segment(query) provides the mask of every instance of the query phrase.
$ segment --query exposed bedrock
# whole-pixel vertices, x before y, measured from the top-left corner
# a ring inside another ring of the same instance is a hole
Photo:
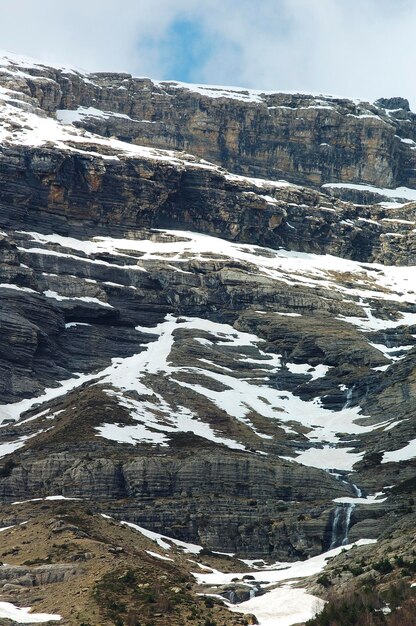
[[[225,174],[213,168],[141,157],[120,157],[108,161],[99,156],[75,154],[51,148],[11,147],[3,146],[0,151],[0,225],[6,228],[34,229],[81,237],[87,234],[113,234],[132,236],[135,230],[146,228],[178,228],[197,231],[245,243],[322,254],[326,253],[362,261],[375,261],[408,265],[414,261],[415,247],[410,218],[415,212],[409,204],[404,222],[401,209],[386,210],[379,207],[360,208],[328,197],[311,189],[288,186],[266,185],[264,190],[247,180],[229,180]]]
[[[178,459],[158,455],[114,458],[102,456],[96,446],[88,447],[84,444],[78,452],[70,449],[66,452],[52,453],[42,459],[29,458],[24,453],[1,483],[1,497],[7,502],[54,493],[62,493],[66,496],[91,500],[91,506],[124,520],[135,522],[175,537],[199,542],[214,550],[232,551],[282,558],[318,553],[322,548],[322,538],[326,530],[330,510],[319,503],[329,495],[336,497],[351,493],[347,486],[318,470],[297,465],[214,451],[206,452],[200,451],[198,455],[183,452]],[[307,516],[301,513],[303,507],[311,511]]]
[[[239,173],[266,178],[287,178],[291,181],[318,185],[330,181],[365,182],[381,187],[395,187],[414,184],[415,157],[410,143],[403,142],[402,138],[413,140],[416,136],[415,116],[403,99],[396,99],[401,105],[391,109],[391,99],[380,99],[375,105],[343,99],[296,94],[251,94],[243,89],[194,89],[168,82],[156,83],[148,79],[133,78],[127,74],[97,73],[88,76],[41,66],[29,66],[25,71],[25,76],[0,73],[0,81],[3,86],[19,91],[29,101],[36,104],[50,115],[59,109],[93,108],[78,119],[77,125],[104,136],[116,136],[124,141],[166,149],[185,150]],[[117,115],[93,115],[96,109]]]

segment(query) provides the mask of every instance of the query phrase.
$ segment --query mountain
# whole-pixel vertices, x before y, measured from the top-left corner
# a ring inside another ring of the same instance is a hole
[[[67,68],[53,68],[8,54],[0,60],[0,488],[5,566],[0,573],[0,623],[54,621],[70,625],[171,625],[293,624],[310,618],[335,586],[345,594],[367,585],[378,592],[376,611],[388,605],[382,593],[404,584],[409,593],[416,569],[414,539],[416,347],[416,116],[403,98],[381,98],[375,104],[307,94],[261,93],[242,89],[178,84],[109,73],[87,74]],[[308,577],[289,593],[282,581]],[[401,591],[392,610],[413,600]],[[35,617],[16,608],[33,606]]]

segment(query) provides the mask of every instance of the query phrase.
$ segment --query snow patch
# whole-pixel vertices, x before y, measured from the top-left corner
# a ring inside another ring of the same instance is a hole
[[[133,523],[122,521],[121,524],[129,527],[137,531],[146,537],[156,542],[158,546],[166,550],[170,550],[173,544],[185,553],[198,555],[202,550],[202,546],[171,538],[165,535],[151,531]]]
[[[109,111],[105,111],[92,107],[85,107],[81,106],[74,110],[65,109],[56,111],[56,119],[64,124],[72,124],[75,122],[82,122],[87,117],[92,117],[104,119],[116,118],[134,121],[131,117],[125,114],[117,113]]]
[[[325,602],[321,599],[308,593],[305,589],[293,589],[289,587],[282,587],[273,590],[266,594],[251,599],[243,603],[235,605],[228,606],[228,609],[234,612],[254,614],[258,621],[259,626],[289,626],[296,624],[303,623],[312,618],[323,609]]]
[[[382,463],[396,462],[407,461],[416,458],[416,439],[414,439],[405,446],[397,450],[385,452],[383,456]]]
[[[30,613],[31,609],[30,607],[23,608],[19,608],[13,604],[6,602],[0,602],[0,618],[8,619],[19,624],[24,624],[45,623],[51,621],[59,621],[62,619],[60,615],[54,614]]]
[[[379,188],[371,185],[347,183],[327,183],[321,186],[325,189],[348,189],[365,192],[369,192],[391,198],[392,200],[403,199],[410,201],[416,201],[416,189],[413,189],[405,187],[399,187],[394,189],[384,188]]]
[[[235,579],[241,579],[248,574],[253,577],[252,580],[268,585],[274,584],[280,582],[303,578],[318,574],[325,568],[328,560],[341,553],[342,551],[351,549],[355,545],[359,546],[376,543],[376,540],[362,539],[354,543],[338,547],[304,561],[288,562],[289,563],[280,562],[275,564],[274,568],[266,569],[261,569],[260,571],[250,570],[249,572],[235,573],[224,573],[214,570],[210,573],[202,572],[193,573],[199,584],[214,585],[230,584]]]

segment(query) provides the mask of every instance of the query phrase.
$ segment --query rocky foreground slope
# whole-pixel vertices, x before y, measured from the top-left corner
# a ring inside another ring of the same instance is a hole
[[[134,624],[146,618],[153,624],[244,622],[217,604],[194,603],[195,568],[238,573],[199,583],[233,602],[264,593],[262,586],[246,582],[267,575],[238,574],[243,564],[215,553],[234,553],[238,558],[286,561],[302,560],[362,539],[379,542],[360,551],[361,573],[334,568],[336,583],[354,587],[352,581],[370,573],[378,585],[385,585],[384,573],[372,569],[371,553],[381,562],[395,545],[402,562],[414,563],[410,538],[414,522],[416,350],[416,245],[415,116],[404,99],[380,99],[375,105],[321,96],[273,94],[155,82],[114,74],[85,74],[5,56],[0,65],[0,463],[1,525],[6,527],[1,600],[62,617],[62,624]],[[197,566],[176,549],[174,557],[143,552],[139,527],[200,547]],[[54,593],[70,577],[76,602],[56,603]],[[151,601],[136,592],[151,579],[160,581]],[[119,570],[120,584],[103,600],[115,562]],[[401,576],[408,585],[415,573],[410,565]],[[324,592],[327,586],[312,580],[314,593]],[[136,525],[118,532],[118,520]],[[53,496],[76,499],[69,502],[42,499]],[[56,543],[61,527],[70,534]]]

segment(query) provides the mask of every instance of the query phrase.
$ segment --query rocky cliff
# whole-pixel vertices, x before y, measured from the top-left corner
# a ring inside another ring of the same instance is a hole
[[[416,371],[415,227],[416,221],[415,159],[416,119],[403,99],[381,99],[375,104],[296,94],[266,94],[241,90],[161,83],[114,74],[87,74],[5,58],[0,66],[0,494],[4,527],[28,521],[12,515],[13,502],[54,497],[75,498],[84,514],[96,520],[100,513],[174,539],[245,557],[280,560],[304,559],[353,540],[387,537],[414,511],[408,500],[415,469],[414,426]],[[20,577],[37,581],[44,571],[12,570],[11,599],[21,592]],[[24,515],[36,520],[36,501]],[[12,563],[27,569],[29,557]],[[82,576],[64,568],[61,576]],[[79,624],[65,613],[66,624]]]
[[[402,98],[380,99],[374,104],[331,97],[300,94],[265,93],[233,88],[210,87],[168,82],[157,82],[124,74],[102,73],[87,75],[75,71],[21,63],[11,58],[4,61],[0,79],[3,87],[19,93],[19,97],[38,106],[48,114],[105,137],[113,136],[125,142],[164,149],[186,151],[237,173],[269,179],[284,177],[293,182],[316,186],[332,182],[363,183],[390,188],[414,184],[414,142],[416,138],[416,116],[409,109],[409,103]]]

